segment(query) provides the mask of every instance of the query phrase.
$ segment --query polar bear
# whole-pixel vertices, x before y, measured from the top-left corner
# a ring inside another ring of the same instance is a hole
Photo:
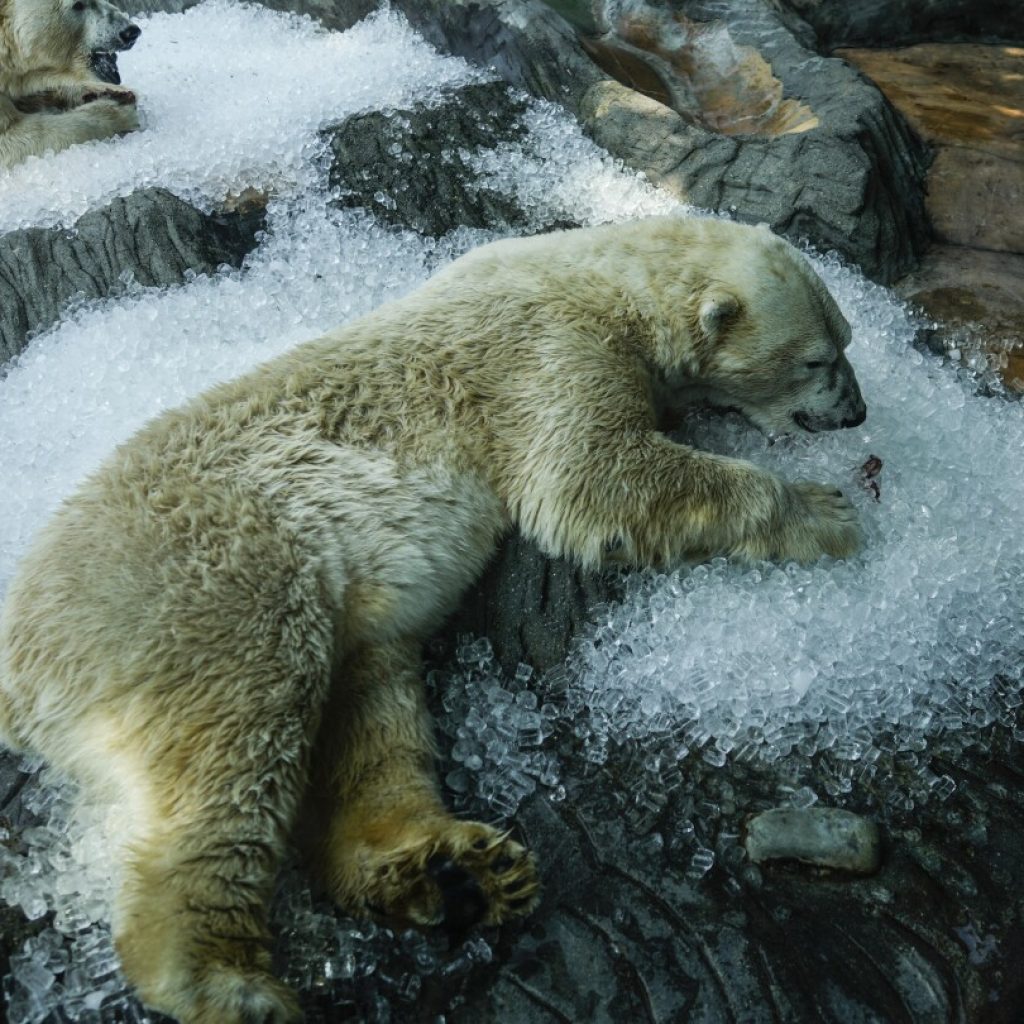
[[[487,824],[455,819],[444,807],[433,768],[434,744],[420,677],[420,650],[513,527],[588,568],[614,560],[653,566],[721,553],[746,560],[846,557],[859,546],[854,510],[832,485],[787,482],[749,463],[680,446],[656,430],[659,401],[706,401],[738,407],[766,431],[817,431],[858,425],[866,413],[845,349],[851,331],[827,290],[799,253],[767,231],[720,221],[668,217],[496,242],[459,259],[413,293],[159,417],[114,452],[43,529],[9,589],[0,626],[0,726],[8,744],[40,753],[87,784],[118,794],[135,829],[113,926],[124,970],[147,1003],[186,1022],[284,1021],[297,1015],[295,1000],[270,974],[265,905],[289,836],[297,837],[320,878],[343,908],[400,923],[460,928],[525,915],[539,898],[535,863],[525,848]]]
[[[142,31],[108,0],[0,0],[0,167],[10,167],[28,157],[133,130],[139,127],[134,95],[129,89],[104,81],[91,69],[90,60],[93,51],[125,50],[132,46]]]

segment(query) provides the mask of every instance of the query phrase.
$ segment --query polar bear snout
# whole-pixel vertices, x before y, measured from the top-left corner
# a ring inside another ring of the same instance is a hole
[[[131,23],[120,32],[118,37],[121,44],[118,49],[123,50],[127,50],[131,48],[141,34],[141,29],[133,23]]]
[[[853,428],[859,426],[865,422],[867,413],[865,404],[861,400],[859,410],[852,416],[841,423],[841,428]]]
[[[808,433],[813,433],[858,427],[865,422],[867,414],[866,406],[855,383],[853,393],[844,394],[842,401],[834,408],[826,411],[796,410],[791,415],[792,421],[801,430]]]
[[[122,51],[130,49],[141,35],[141,29],[129,19],[125,13],[108,0],[78,0],[72,9],[78,16],[82,27],[84,48],[90,52],[103,51]]]

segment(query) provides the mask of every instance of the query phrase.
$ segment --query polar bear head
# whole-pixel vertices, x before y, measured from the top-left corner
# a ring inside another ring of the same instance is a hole
[[[800,432],[814,432],[859,426],[866,418],[866,408],[852,367],[844,354],[851,339],[851,328],[830,293],[805,258],[792,246],[766,229],[719,224],[730,229],[720,236],[727,244],[713,252],[703,286],[698,289],[690,320],[700,354],[699,384],[712,404],[737,409],[761,430],[770,435]]]
[[[22,62],[33,68],[67,65],[96,51],[117,51],[129,49],[142,32],[122,11],[107,0],[8,0],[5,12],[10,38],[15,41]]]

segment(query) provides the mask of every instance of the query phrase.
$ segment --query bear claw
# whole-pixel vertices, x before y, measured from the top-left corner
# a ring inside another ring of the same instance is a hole
[[[400,854],[381,849],[374,852],[363,846],[363,852],[350,860],[355,844],[346,844],[348,866],[357,868],[353,874],[340,863],[333,887],[338,903],[389,920],[421,925],[439,925],[456,935],[478,924],[492,925],[530,912],[540,891],[534,859],[523,846],[488,825],[447,819],[436,823],[415,843],[404,841]]]

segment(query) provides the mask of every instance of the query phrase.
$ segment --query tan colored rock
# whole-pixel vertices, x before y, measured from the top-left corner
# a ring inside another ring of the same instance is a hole
[[[1024,47],[973,44],[926,44],[893,50],[841,50],[835,51],[872,79],[921,136],[936,149],[928,177],[926,206],[938,244],[926,256],[918,269],[898,282],[898,292],[944,326],[943,346],[960,349],[966,358],[984,358],[997,367],[1009,387],[1024,391]]]
[[[893,50],[863,49],[840,49],[834,52],[869,76],[910,121],[912,127],[927,141],[940,145],[958,145],[1020,160],[1024,129],[1024,48],[1001,45],[956,43],[952,44],[925,44]]]
[[[900,281],[897,291],[929,316],[946,325],[946,344],[966,345],[965,357],[984,350],[990,355],[1007,385],[1018,391],[1024,391],[1024,255],[992,252],[957,246],[936,246],[930,251],[917,270]]]
[[[736,43],[725,22],[696,22],[679,13],[666,13],[655,8],[632,7],[615,20],[611,31],[601,37],[582,40],[585,49],[601,68],[624,84],[676,110],[687,119],[722,134],[768,136],[805,132],[819,126],[819,118],[807,104],[784,96],[782,83],[773,73],[769,62],[753,47]]]
[[[1019,214],[1024,208],[1024,162],[1006,159],[984,151],[948,146],[939,149],[929,173],[926,204],[938,240],[954,244],[1012,253],[1024,252],[1024,218]]]
[[[913,127],[937,152],[928,180],[927,208],[939,241],[1007,252],[1024,252],[1024,218],[1019,213],[1024,207],[1024,48],[1004,45],[968,44],[926,44],[895,50],[839,50],[835,52],[870,76]]]

